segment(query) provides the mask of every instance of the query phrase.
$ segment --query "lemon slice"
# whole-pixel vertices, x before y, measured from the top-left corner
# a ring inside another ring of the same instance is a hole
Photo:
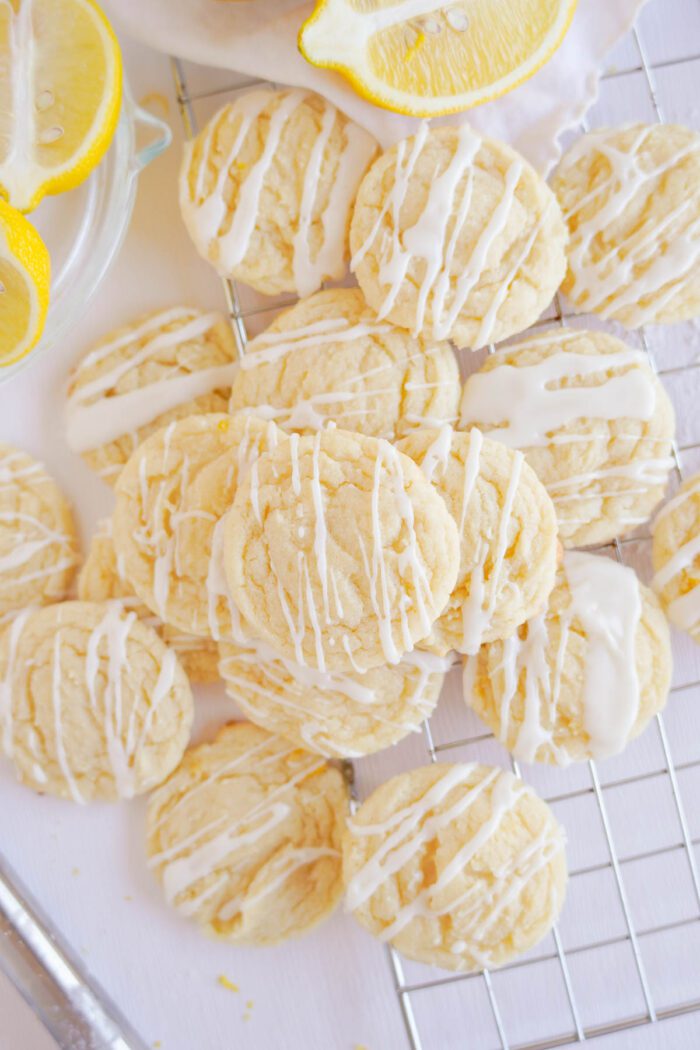
[[[92,0],[0,0],[0,191],[16,208],[26,212],[35,207],[44,195],[71,189],[89,175],[107,150],[115,130],[121,98],[121,58],[118,43],[104,15]]]
[[[320,0],[313,14],[303,26],[298,40],[301,53],[314,65],[333,69],[347,77],[360,95],[387,109],[418,116],[434,116],[467,109],[506,93],[531,76],[551,57],[563,38],[573,16],[577,0],[462,0],[454,4],[429,0],[400,0],[391,4],[380,0]]]
[[[50,257],[43,240],[28,220],[19,212],[0,199],[0,367],[12,364],[29,352],[39,339],[44,327],[49,299],[50,269]]]

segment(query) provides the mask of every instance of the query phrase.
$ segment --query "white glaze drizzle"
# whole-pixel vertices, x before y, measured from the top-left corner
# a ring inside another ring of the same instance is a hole
[[[303,765],[280,786],[272,789],[244,815],[231,821],[221,815],[175,844],[150,857],[149,867],[159,867],[166,897],[182,914],[191,915],[215,890],[210,888],[188,900],[177,900],[179,896],[191,889],[201,880],[209,879],[221,867],[233,862],[237,850],[254,844],[285,821],[292,812],[292,804],[280,799],[295,787],[298,783],[324,767],[324,761],[305,755]],[[213,781],[244,764],[254,749],[219,770],[215,770],[179,799],[178,805],[185,805],[195,792],[205,790]],[[278,749],[267,760],[281,761],[292,749]],[[227,882],[225,871],[215,882],[217,890]],[[173,814],[171,809],[158,823],[163,824]],[[227,921],[235,916],[227,911]]]
[[[122,394],[111,394],[119,380],[168,348],[182,346],[199,340],[224,319],[217,312],[200,315],[186,308],[175,308],[158,314],[127,334],[114,339],[88,354],[79,367],[78,374],[124,347],[131,347],[131,352],[95,378],[76,387],[66,403],[67,444],[73,451],[82,452],[97,448],[127,434],[133,434],[159,416],[181,405],[218,389],[230,387],[238,369],[236,361],[189,372],[173,367],[172,372],[165,378]],[[174,330],[163,332],[158,329],[171,324],[178,325]]]
[[[4,554],[0,556],[0,592],[13,589],[19,585],[55,574],[73,566],[77,559],[71,548],[71,539],[67,534],[57,531],[35,516],[21,511],[9,510],[0,512],[0,529],[12,533],[12,547]],[[47,565],[37,568],[30,567],[36,556],[51,548],[55,548],[57,557]],[[28,570],[17,575],[16,570],[28,566]]]
[[[27,621],[33,610],[27,607],[15,615],[6,631],[6,644],[7,654],[4,677],[0,681],[0,720],[2,728],[2,744],[5,755],[9,758],[13,756],[14,748],[13,713],[12,707],[13,679],[17,651],[23,631]]]
[[[693,269],[700,258],[700,220],[694,217],[698,194],[697,186],[674,208],[657,213],[644,206],[654,195],[664,177],[700,148],[697,143],[680,148],[662,163],[644,170],[638,158],[653,128],[641,126],[628,149],[622,150],[610,140],[619,132],[605,129],[583,136],[566,155],[558,172],[563,175],[594,150],[610,164],[610,175],[595,185],[565,216],[572,220],[591,204],[599,203],[588,220],[581,220],[569,243],[568,256],[573,281],[570,297],[585,308],[607,319],[626,307],[629,325],[636,327],[654,319],[657,311],[678,293],[682,281]],[[623,214],[627,208],[638,209],[645,214],[644,223],[595,262],[591,256],[592,241]],[[653,298],[646,307],[640,301],[648,296]]]
[[[604,557],[569,551],[564,554],[564,568],[570,596],[569,604],[557,617],[561,636],[552,668],[549,652],[549,633],[546,613],[529,621],[526,639],[515,636],[503,643],[502,671],[504,678],[500,707],[500,739],[507,740],[511,721],[511,710],[521,678],[524,674],[524,714],[511,750],[517,759],[529,762],[535,761],[540,747],[550,747],[553,759],[563,766],[571,760],[566,748],[556,740],[559,699],[569,636],[574,621],[585,636],[585,659],[581,687],[582,719],[591,756],[597,760],[617,754],[626,744],[638,716],[640,699],[635,650],[637,632],[641,617],[641,600],[638,580],[633,570]],[[465,691],[470,690],[472,667],[465,674]]]
[[[422,722],[431,712],[426,700],[426,691],[433,677],[448,670],[452,662],[432,654],[416,650],[406,656],[397,667],[397,671],[404,665],[415,673],[405,675],[405,683],[412,689],[404,701],[406,714],[412,721],[394,722],[382,714],[383,698],[360,674],[323,673],[313,668],[301,666],[279,654],[265,643],[251,640],[244,648],[239,648],[231,655],[221,657],[220,668],[228,693],[253,720],[266,714],[273,705],[291,713],[299,722],[300,733],[310,748],[318,753],[331,757],[339,755],[355,757],[363,753],[349,750],[345,742],[339,739],[336,724],[341,713],[336,697],[343,697],[344,706],[351,705],[374,723],[408,731],[419,731]],[[264,684],[258,684],[246,668],[251,668]]]
[[[700,566],[700,533],[691,535],[669,558],[666,562],[654,575],[652,585],[659,594],[674,580],[687,574],[692,578],[697,577],[690,588],[667,604],[666,610],[669,620],[677,627],[686,631],[695,631],[700,624],[700,570],[696,566],[696,560]],[[690,480],[662,509],[656,517],[653,526],[654,534],[660,522],[676,511],[700,492],[700,474]],[[686,577],[684,585],[690,581]]]
[[[456,148],[445,168],[434,172],[423,210],[414,225],[402,231],[401,214],[415,168],[428,136],[427,124],[423,122],[414,138],[397,144],[393,184],[368,236],[352,257],[351,268],[355,272],[371,247],[377,245],[379,286],[388,289],[378,312],[380,320],[389,315],[405,279],[416,261],[423,264],[413,325],[414,335],[425,327],[427,311],[431,310],[433,335],[439,339],[448,338],[487,265],[490,252],[508,222],[523,168],[523,161],[514,158],[507,170],[503,182],[503,192],[493,212],[484,223],[470,256],[458,277],[455,271],[455,256],[460,237],[471,214],[477,207],[473,194],[475,163],[481,144],[481,138],[465,123],[460,126]],[[544,218],[544,213],[537,220],[506,280],[495,289],[489,308],[485,311],[475,348],[487,344],[496,324],[498,311],[518,271],[529,255]],[[390,230],[383,222],[390,213]],[[454,218],[451,233],[447,230],[453,214]]]
[[[361,825],[355,820],[348,821],[348,830],[355,837],[379,837],[375,850],[360,869],[354,873],[346,888],[346,906],[350,911],[361,907],[391,878],[396,875],[419,854],[424,843],[435,838],[453,822],[464,815],[485,793],[489,793],[490,813],[471,838],[464,842],[433,884],[418,890],[413,899],[398,909],[392,922],[387,924],[379,935],[382,940],[393,940],[416,918],[439,920],[441,916],[459,909],[459,939],[451,948],[457,955],[466,952],[486,966],[490,960],[490,948],[484,942],[490,929],[507,904],[518,898],[528,883],[564,846],[563,836],[556,825],[548,826],[496,873],[497,880],[486,896],[481,881],[468,887],[466,893],[439,906],[434,901],[441,898],[450,883],[467,868],[478,851],[499,831],[502,821],[531,790],[507,772],[494,768],[470,788],[464,787],[442,812],[433,812],[455,789],[467,784],[477,768],[474,764],[447,766],[445,772],[418,801],[406,805],[381,822]],[[473,909],[463,907],[473,902]]]
[[[490,425],[495,427],[490,436],[511,447],[522,449],[549,445],[551,433],[580,418],[600,419],[610,421],[626,418],[647,421],[652,417],[656,402],[655,386],[643,354],[633,349],[602,355],[562,351],[553,353],[534,364],[526,365],[504,364],[472,374],[465,385],[462,403],[461,425]],[[552,387],[553,383],[602,375],[610,369],[627,368],[624,373],[607,377],[599,385]],[[558,334],[557,341],[565,342],[567,338]],[[518,346],[505,348],[510,352],[517,351]]]
[[[387,663],[395,664],[414,647],[408,626],[406,602],[411,601],[406,594],[400,607],[401,627],[400,643],[394,636],[394,614],[389,597],[379,495],[389,487],[405,530],[405,545],[398,566],[401,578],[410,588],[423,637],[428,634],[432,621],[428,609],[432,601],[432,593],[425,565],[418,547],[412,504],[405,487],[400,454],[387,441],[381,440],[374,466],[370,508],[372,524],[371,547],[368,554],[363,538],[358,531],[357,539],[368,583],[370,602],[376,619],[379,638]],[[338,626],[338,617],[331,612],[328,585],[329,571],[326,552],[329,537],[323,509],[325,499],[318,467],[322,436],[319,431],[314,437],[310,485],[314,515],[313,568],[322,593],[323,607],[320,615],[316,605],[307,549],[297,549],[296,620],[281,580],[272,565],[279,602],[294,648],[296,663],[305,667],[308,662],[303,648],[308,626],[312,632],[316,668],[323,673],[327,668],[325,647],[328,634],[323,629],[321,617],[327,626]],[[299,457],[299,435],[291,434],[289,439],[292,489],[295,496],[302,497]],[[256,472],[251,474],[251,501],[259,520],[259,483]],[[351,656],[350,638],[345,634],[342,641],[345,650]],[[289,540],[304,539],[296,529]],[[353,660],[353,665],[360,674],[365,669]],[[303,517],[304,507],[301,501],[297,509]]]
[[[229,175],[256,119],[274,96],[268,91],[254,91],[240,97],[210,122],[201,139],[202,145],[193,194],[189,189],[188,178],[194,152],[194,144],[189,144],[186,150],[181,192],[182,210],[209,250],[214,242],[217,246],[216,269],[224,275],[231,275],[247,254],[258,219],[265,180],[275,160],[282,135],[291,117],[310,95],[301,89],[286,93],[271,115],[262,153],[243,178],[231,213],[231,201],[227,199]],[[324,99],[320,129],[309,152],[297,227],[292,236],[292,268],[297,293],[301,296],[309,295],[319,287],[324,279],[339,279],[345,273],[345,241],[348,215],[359,183],[376,148],[376,143],[368,133],[352,123],[346,123],[342,130],[345,142],[339,155],[324,207],[320,209],[319,192],[328,145],[339,117],[338,111]],[[220,165],[212,190],[207,195],[204,186],[207,168],[212,164],[215,130],[230,117],[240,119],[231,149]],[[314,258],[311,245],[311,231],[316,225],[320,231],[320,243]]]

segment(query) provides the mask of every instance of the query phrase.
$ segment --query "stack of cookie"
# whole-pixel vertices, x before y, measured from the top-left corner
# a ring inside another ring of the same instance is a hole
[[[36,788],[76,798],[127,796],[158,784],[148,809],[148,857],[170,903],[210,931],[234,941],[264,945],[307,930],[330,913],[342,894],[361,924],[411,958],[461,971],[502,964],[536,943],[550,929],[562,905],[566,876],[563,833],[545,803],[512,773],[475,764],[429,766],[399,775],[379,788],[349,818],[347,785],[334,760],[364,756],[394,744],[430,717],[451,664],[463,663],[465,699],[517,759],[561,764],[617,754],[665,704],[671,675],[669,631],[659,600],[630,569],[601,554],[570,549],[603,544],[649,520],[673,471],[674,411],[644,355],[598,328],[541,328],[491,354],[462,387],[455,347],[479,350],[534,325],[561,285],[576,307],[631,326],[700,314],[699,233],[683,192],[700,166],[698,137],[680,128],[635,128],[586,135],[562,162],[550,188],[514,150],[463,127],[427,130],[385,152],[324,100],[301,91],[254,91],[221,110],[186,150],[181,178],[181,209],[194,243],[219,272],[271,295],[289,291],[303,297],[249,344],[240,362],[231,329],[222,317],[181,306],[149,315],[107,337],[78,364],[69,383],[68,442],[116,490],[115,514],[95,538],[79,582],[80,601],[13,618],[0,642],[5,743],[21,778]],[[698,635],[700,619],[700,487],[695,479],[660,513],[654,527],[655,586],[673,622]],[[187,679],[210,679],[214,651],[228,692],[247,718],[182,756],[192,717]],[[15,607],[61,598],[67,579],[22,596]],[[350,255],[359,287],[320,290],[324,281],[343,278]]]

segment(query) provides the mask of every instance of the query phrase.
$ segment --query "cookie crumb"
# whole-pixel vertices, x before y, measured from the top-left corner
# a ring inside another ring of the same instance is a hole
[[[236,993],[240,990],[238,985],[231,981],[224,975],[220,974],[218,977],[218,983],[224,988],[228,990]]]

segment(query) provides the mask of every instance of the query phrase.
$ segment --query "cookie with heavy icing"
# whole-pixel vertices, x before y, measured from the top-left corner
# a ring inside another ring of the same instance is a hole
[[[218,647],[213,640],[189,635],[163,622],[135,596],[126,576],[122,557],[118,558],[113,544],[111,518],[100,522],[92,540],[77,582],[77,594],[81,601],[101,602],[111,600],[119,600],[126,609],[135,612],[138,617],[152,627],[176,653],[181,664],[191,682],[212,682],[218,680]]]
[[[483,437],[476,427],[468,433],[456,432],[448,424],[442,428],[415,430],[396,446],[412,458],[440,493],[458,526],[460,542],[460,564],[456,584],[447,603],[430,634],[420,645],[443,655],[452,649],[465,653],[475,653],[482,643],[511,635],[519,625],[544,607],[553,585],[557,556],[557,524],[553,505],[540,481],[519,452]]]
[[[217,639],[245,636],[237,608],[230,595],[223,572],[223,514],[229,509],[240,481],[262,450],[276,445],[278,434],[276,426],[249,415],[207,414],[176,421],[151,436],[132,454],[117,483],[114,519],[114,543],[125,573],[138,597],[163,620],[186,633]]]
[[[656,515],[652,528],[652,556],[655,573],[652,584],[671,623],[680,629],[688,632],[695,641],[700,642],[700,474],[695,474],[685,481],[676,495]]]
[[[26,453],[7,444],[0,443],[0,624],[17,611],[29,605],[44,605],[66,597],[79,559],[74,518],[68,501],[42,465]]]
[[[384,440],[338,430],[329,430],[306,436],[293,434],[273,451],[260,456],[237,491],[233,506],[224,520],[224,566],[233,599],[255,635],[298,664],[322,671],[364,671],[386,663],[396,663],[428,634],[452,592],[458,570],[459,550],[457,528],[440,496],[413,461]]]
[[[331,421],[341,428],[392,440],[417,426],[456,422],[460,389],[458,364],[449,344],[415,336],[386,322],[378,322],[359,289],[329,289],[307,298],[279,315],[267,330],[250,342],[232,387],[230,410],[248,409],[275,422],[285,430],[314,431]]]
[[[700,134],[680,125],[634,125],[598,129],[583,136],[564,155],[551,181],[569,228],[568,271],[562,289],[578,311],[592,312],[633,329],[647,323],[680,321],[700,315],[700,202],[696,191],[700,177]]]
[[[370,306],[379,316],[411,331],[476,349],[528,328],[549,304],[565,273],[566,227],[555,196],[524,158],[506,144],[481,137],[466,124],[429,129],[425,122],[415,136],[392,147],[375,161],[361,183],[354,209],[350,234],[352,268]]]
[[[449,765],[438,763],[400,774],[375,790],[351,818],[343,842],[343,868],[347,907],[369,931],[411,959],[452,970],[471,971],[503,965],[531,948],[549,932],[562,906],[566,884],[565,835],[549,808],[530,787],[505,770],[474,764]]]
[[[167,423],[194,414],[226,411],[231,384],[237,369],[236,345],[230,324],[221,314],[190,307],[174,307],[145,315],[109,334],[79,361],[70,377],[66,410],[67,442],[106,482],[113,485],[125,463],[141,442]]]
[[[572,761],[599,760],[619,753],[666,704],[672,666],[668,626],[654,593],[641,584],[633,570],[606,557],[567,551],[546,611],[530,620],[511,638],[484,646],[476,656],[465,659],[464,692],[466,703],[480,715],[495,735],[518,760],[566,765]]]
[[[19,780],[38,791],[79,802],[128,798],[146,792],[166,778],[178,764],[187,744],[193,717],[193,702],[189,683],[173,651],[167,648],[154,630],[117,602],[100,603],[72,601],[20,613],[0,636],[0,715],[3,751],[13,762]]]
[[[347,267],[350,211],[360,180],[378,148],[374,139],[322,97],[307,91],[257,89],[238,96],[214,115],[197,137],[186,145],[180,177],[180,204],[183,220],[198,252],[223,276],[235,278],[269,295],[290,291],[304,297],[319,289],[324,281],[343,278]]]
[[[603,331],[555,327],[489,354],[481,369],[467,378],[462,395],[460,427],[477,427],[496,440],[521,451],[544,484],[556,507],[562,541],[566,547],[605,543],[645,522],[663,495],[673,463],[672,448],[675,426],[673,406],[644,354]]]
[[[166,899],[179,913],[195,920],[206,932],[236,943],[263,945],[273,944],[308,931],[333,912],[342,894],[340,842],[348,809],[348,792],[341,772],[321,759],[249,723],[240,722],[223,727],[214,741],[188,750],[177,771],[150,797],[147,816],[147,851],[150,865],[163,890]]]
[[[245,646],[228,643],[220,643],[220,671],[229,695],[252,722],[280,735],[311,751],[330,757],[355,757],[376,752],[396,743],[410,732],[417,732],[435,708],[450,662],[430,653],[415,651],[406,655],[398,664],[378,667],[361,674],[320,672],[313,668],[303,667],[280,655],[264,643],[252,642]]]

